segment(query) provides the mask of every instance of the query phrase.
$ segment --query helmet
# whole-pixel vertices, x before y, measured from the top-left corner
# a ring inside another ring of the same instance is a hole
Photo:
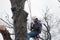
[[[36,19],[36,16],[34,16],[33,15],[32,20]]]
[[[39,19],[35,16],[33,16],[32,19],[33,21],[37,21]]]

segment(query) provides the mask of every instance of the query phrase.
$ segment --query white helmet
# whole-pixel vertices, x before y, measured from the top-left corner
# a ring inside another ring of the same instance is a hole
[[[37,18],[36,16],[33,16],[32,19],[33,20]]]

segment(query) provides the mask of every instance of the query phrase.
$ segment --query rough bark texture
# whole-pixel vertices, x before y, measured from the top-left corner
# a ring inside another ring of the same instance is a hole
[[[12,40],[10,36],[10,34],[6,29],[4,26],[0,26],[0,32],[2,35],[4,40]]]
[[[12,40],[10,36],[10,33],[6,30],[0,30],[0,31],[2,35],[4,40]]]
[[[26,0],[10,0],[12,5],[12,7],[13,17],[12,17],[14,21],[14,25],[15,35],[15,40],[24,40],[27,32],[27,28],[26,26],[27,22],[26,24],[27,20],[27,16],[28,16],[27,12],[26,12],[22,9],[24,9],[24,4]]]

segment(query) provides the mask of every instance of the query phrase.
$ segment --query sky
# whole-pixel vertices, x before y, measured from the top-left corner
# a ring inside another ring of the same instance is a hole
[[[55,16],[59,16],[60,12],[59,9],[60,11],[59,5],[60,7],[60,2],[59,4],[58,0],[30,0],[31,3],[30,7],[31,5],[31,15],[33,16],[42,17],[44,15],[47,5],[50,10],[49,13],[54,13]],[[6,12],[8,14],[10,19],[11,19],[12,15],[11,8],[10,0],[0,0],[0,15],[2,15],[1,17],[2,17],[6,16]],[[25,3],[25,9],[29,14],[29,8],[28,5],[29,7],[27,0]],[[4,15],[1,14],[3,13]],[[43,11],[44,11],[44,12],[43,13]]]
[[[60,6],[59,8],[60,4],[58,1],[59,0],[30,0],[31,4],[30,7],[31,5],[31,15],[33,16],[37,16],[39,19],[39,17],[42,18],[43,17],[46,10],[46,6],[47,7],[50,9],[49,13],[54,14],[54,16],[58,17],[59,19],[60,17]],[[9,20],[12,22],[11,16],[12,18],[11,5],[10,0],[0,0],[0,18],[4,19],[6,22],[6,16],[9,15]],[[25,3],[25,9],[24,10],[29,13],[29,14],[28,18],[30,15],[29,6],[27,0]],[[4,24],[0,21],[1,24],[0,25],[2,24]]]
[[[12,17],[12,12],[11,12],[11,4],[10,4],[10,0],[0,0],[0,18],[4,19],[6,21],[8,19],[8,17],[6,17],[8,15],[9,16],[9,20],[12,22],[11,16]],[[2,23],[2,22],[0,21]],[[6,18],[7,18],[7,19]]]
[[[31,2],[31,12],[32,16],[42,17],[44,14],[47,6],[50,10],[49,13],[55,14],[54,15],[59,17],[60,11],[60,7],[59,9],[60,3],[57,1],[59,0],[33,0],[29,1]],[[28,2],[26,2],[25,9],[28,13],[29,11],[29,9]],[[43,13],[43,11],[44,11],[44,12]]]

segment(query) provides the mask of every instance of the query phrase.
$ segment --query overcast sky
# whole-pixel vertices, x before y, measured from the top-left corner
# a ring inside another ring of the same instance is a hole
[[[54,13],[55,16],[60,16],[59,13],[60,15],[60,7],[59,9],[60,3],[57,1],[59,0],[31,0],[31,6],[32,16],[36,16],[35,15],[39,17],[42,17],[44,13],[43,10],[44,10],[45,12],[47,5],[50,10],[49,13]],[[25,10],[27,10],[29,13],[28,4],[26,1]]]
[[[31,0],[31,9],[32,13],[31,11],[32,16],[42,17],[44,13],[43,10],[44,10],[45,12],[47,5],[50,10],[49,13],[53,13],[54,15],[59,17],[60,19],[60,7],[59,9],[60,3],[57,1],[59,0]],[[6,20],[5,15],[6,17],[6,12],[9,16],[10,22],[11,20],[12,15],[11,8],[10,0],[0,0],[0,18],[4,18],[2,19]],[[29,9],[27,1],[26,0],[25,6],[25,10],[29,13]]]
[[[58,2],[58,0],[31,0],[31,11],[33,12],[31,14],[32,14],[32,16],[35,16],[35,15],[39,17],[43,16],[44,13],[43,10],[45,11],[47,6],[48,6],[48,8],[50,9],[49,13],[53,13],[56,14],[56,16],[58,16],[60,12],[60,9],[59,6],[60,6],[60,3]],[[6,12],[7,14],[9,14],[10,17],[12,17],[12,12],[11,12],[11,4],[10,4],[10,0],[0,0],[0,15],[3,15],[4,16]],[[29,13],[28,3],[26,2],[26,4],[25,4],[25,9]],[[4,13],[2,14],[2,13]],[[4,14],[4,15],[3,14]]]

